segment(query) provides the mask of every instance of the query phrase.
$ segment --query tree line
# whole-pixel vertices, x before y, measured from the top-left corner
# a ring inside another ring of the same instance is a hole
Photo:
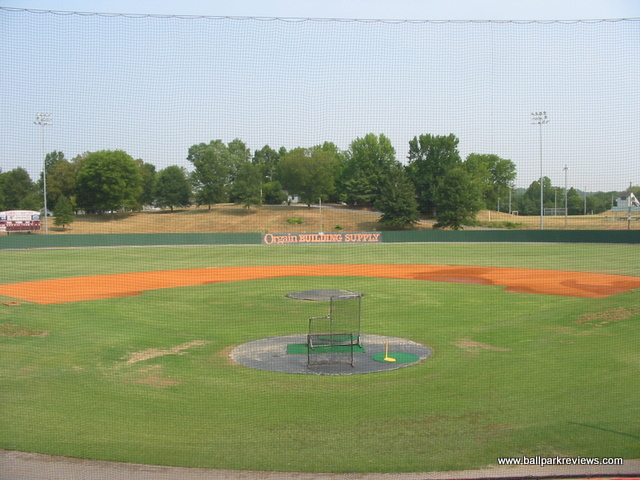
[[[296,197],[308,205],[323,201],[377,209],[382,213],[380,222],[394,228],[410,228],[422,217],[436,219],[435,227],[457,229],[472,222],[480,209],[516,210],[522,215],[538,215],[540,211],[540,181],[535,181],[523,192],[514,194],[515,164],[494,154],[470,154],[463,160],[458,151],[459,139],[453,134],[442,136],[426,134],[414,137],[409,143],[408,162],[404,164],[397,160],[395,150],[387,136],[370,133],[352,141],[344,152],[330,142],[308,148],[274,149],[267,145],[252,152],[240,138],[227,143],[217,140],[190,146],[186,159],[193,167],[190,172],[183,167],[173,165],[157,171],[155,165],[132,157],[123,150],[107,150],[85,153],[68,161],[59,150],[47,154],[45,160],[47,204],[54,214],[68,218],[69,212],[80,210],[97,214],[122,210],[138,210],[147,205],[172,209],[194,205],[210,207],[215,204],[232,202],[250,209],[265,204],[282,204]],[[0,175],[0,208],[40,210],[42,206],[43,177],[33,183],[25,169],[19,167]],[[543,177],[545,207],[564,206],[564,191],[552,186],[549,178]],[[603,200],[606,195],[589,197],[589,212],[600,213],[611,205]],[[577,204],[583,202],[576,190],[572,189],[567,193],[570,214],[583,213]]]

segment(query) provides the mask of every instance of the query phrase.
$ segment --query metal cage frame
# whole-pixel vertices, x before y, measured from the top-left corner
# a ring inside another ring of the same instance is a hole
[[[361,311],[361,294],[347,297],[331,297],[329,313],[325,316],[315,317],[310,317],[307,338],[307,366],[322,365],[342,365],[346,364],[354,366],[354,348],[360,345]],[[354,310],[347,312],[342,311],[347,302],[355,302],[349,305]],[[348,347],[336,352],[335,347]],[[348,318],[343,318],[345,314]]]

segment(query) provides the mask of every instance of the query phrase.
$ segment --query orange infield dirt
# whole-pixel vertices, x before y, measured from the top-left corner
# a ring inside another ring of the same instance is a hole
[[[280,266],[227,267],[143,272],[77,277],[0,285],[0,295],[40,304],[51,304],[138,295],[148,290],[209,284],[213,283],[293,276],[353,276],[492,285],[504,286],[508,292],[554,295],[589,298],[602,298],[640,288],[640,277],[548,270],[455,266],[419,265],[288,265]]]

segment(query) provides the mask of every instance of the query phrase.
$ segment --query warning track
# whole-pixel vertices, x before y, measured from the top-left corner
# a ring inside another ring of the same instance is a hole
[[[592,298],[602,298],[640,288],[640,277],[566,271],[465,266],[410,265],[306,265],[227,267],[140,272],[66,278],[0,285],[0,295],[40,304],[52,304],[139,295],[144,291],[227,282],[294,276],[302,277],[323,276],[354,276],[503,286],[509,292]]]

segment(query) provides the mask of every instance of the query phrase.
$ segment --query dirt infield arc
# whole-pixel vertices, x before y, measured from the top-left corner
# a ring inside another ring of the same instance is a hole
[[[51,304],[140,295],[143,291],[226,282],[294,276],[304,277],[319,276],[352,276],[462,283],[504,286],[507,292],[528,293],[590,298],[602,298],[640,288],[640,277],[564,271],[484,267],[420,265],[300,265],[204,268],[128,273],[66,278],[0,285],[0,295],[40,304]]]

